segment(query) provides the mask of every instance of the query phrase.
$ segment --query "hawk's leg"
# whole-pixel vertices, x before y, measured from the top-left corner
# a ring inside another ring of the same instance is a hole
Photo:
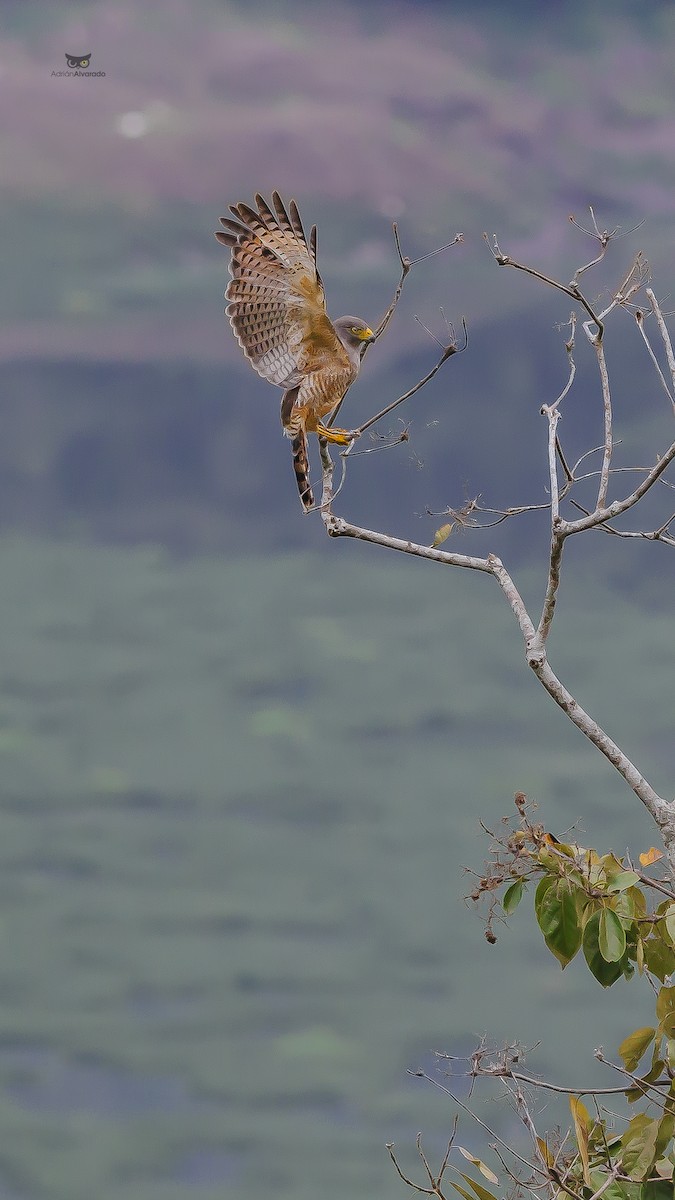
[[[316,428],[317,434],[324,438],[329,442],[340,445],[348,445],[361,435],[359,430],[348,430],[325,426],[322,422],[318,421]]]

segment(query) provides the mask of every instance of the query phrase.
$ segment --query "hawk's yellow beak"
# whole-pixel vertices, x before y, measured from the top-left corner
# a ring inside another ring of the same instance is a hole
[[[367,328],[358,330],[357,335],[360,340],[365,341],[371,341],[374,337],[374,333],[369,327],[365,327]]]

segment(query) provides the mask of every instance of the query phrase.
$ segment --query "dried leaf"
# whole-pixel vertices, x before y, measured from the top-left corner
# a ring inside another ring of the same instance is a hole
[[[663,852],[652,846],[647,852],[640,853],[639,859],[641,866],[647,866],[651,865],[659,860],[663,857]]]
[[[591,1117],[582,1101],[577,1096],[571,1096],[569,1102],[575,1129],[575,1133],[582,1164],[584,1182],[590,1187],[589,1160],[589,1135],[592,1125]]]
[[[437,547],[447,540],[451,533],[454,527],[454,523],[447,523],[442,526],[435,532],[431,547],[433,548]]]
[[[536,1141],[542,1160],[548,1169],[555,1164],[555,1159],[548,1147],[546,1141],[537,1136]]]
[[[494,1184],[498,1184],[498,1178],[484,1162],[472,1154],[462,1146],[458,1146],[459,1150],[465,1158],[477,1167],[484,1177]]]

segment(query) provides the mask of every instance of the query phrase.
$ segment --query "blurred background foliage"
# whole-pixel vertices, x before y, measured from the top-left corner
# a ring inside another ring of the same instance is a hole
[[[471,344],[407,410],[411,441],[396,451],[352,459],[343,499],[346,515],[428,543],[442,518],[425,516],[480,492],[486,505],[545,501],[544,425],[538,409],[564,386],[566,303],[492,264],[481,231],[497,231],[503,248],[566,280],[593,249],[567,218],[594,204],[601,226],[645,224],[615,245],[592,287],[605,296],[639,248],[651,258],[660,297],[672,287],[675,152],[674,9],[670,3],[391,3],[41,2],[4,0],[0,8],[2,200],[0,303],[0,764],[0,1079],[2,1200],[151,1200],[189,1195],[388,1196],[396,1186],[382,1144],[393,1139],[412,1155],[417,1128],[440,1147],[452,1113],[405,1071],[433,1064],[432,1051],[469,1052],[480,1033],[542,1043],[530,1064],[566,1083],[594,1078],[593,1046],[613,1047],[637,1021],[635,988],[598,999],[583,971],[546,962],[525,913],[492,949],[461,901],[484,851],[477,820],[498,821],[522,787],[558,834],[582,818],[585,841],[602,849],[646,848],[654,835],[625,787],[543,700],[524,667],[516,625],[491,584],[325,540],[318,520],[301,518],[273,391],[246,367],[222,316],[227,261],[211,234],[228,203],[277,187],[319,225],[320,260],[331,312],[383,313],[398,275],[390,221],[413,257],[464,233],[463,245],[416,267],[389,335],[369,355],[348,412],[367,414],[417,380],[437,354],[414,313],[439,334],[466,314]],[[597,536],[573,548],[552,653],[567,682],[666,795],[673,789],[671,566],[663,549]],[[620,312],[607,334],[621,465],[649,462],[672,440],[672,416],[628,317]],[[546,517],[532,515],[485,534],[466,531],[457,548],[507,555],[531,604],[542,596],[536,557],[547,548]],[[571,460],[601,439],[601,418],[592,354],[578,345],[579,372],[559,430]],[[89,52],[104,77],[64,78],[65,54]],[[489,1119],[508,1135],[512,1116],[490,1104]],[[666,519],[669,493],[662,488],[652,515]]]

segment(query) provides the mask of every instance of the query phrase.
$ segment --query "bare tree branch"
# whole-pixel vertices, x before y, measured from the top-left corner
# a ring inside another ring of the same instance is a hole
[[[561,283],[531,267],[519,263],[501,252],[495,234],[491,242],[486,232],[484,238],[497,264],[501,266],[509,266],[521,271],[562,292],[582,305],[591,320],[598,327],[596,337],[601,341],[604,334],[604,325],[599,315],[598,316],[573,280],[568,286]],[[588,332],[589,340],[592,340],[592,335]]]
[[[448,566],[477,571],[494,576],[518,623],[525,646],[525,659],[549,695],[589,741],[612,764],[646,808],[663,835],[671,870],[675,878],[675,804],[658,794],[638,768],[579,703],[554,672],[547,658],[546,644],[552,626],[560,584],[563,549],[567,537],[596,528],[620,536],[675,543],[670,529],[675,513],[653,531],[619,531],[611,524],[616,518],[633,509],[658,481],[675,458],[675,440],[630,493],[608,503],[609,480],[617,472],[610,467],[614,445],[611,394],[603,341],[605,316],[617,307],[626,307],[645,282],[647,267],[639,254],[603,312],[596,311],[579,287],[579,277],[603,260],[608,245],[618,231],[601,231],[591,209],[593,229],[584,231],[598,241],[600,254],[577,270],[570,284],[564,284],[527,265],[518,262],[502,252],[496,238],[486,239],[497,265],[510,266],[565,294],[584,309],[589,319],[582,325],[596,353],[600,378],[604,431],[597,497],[593,512],[569,499],[583,515],[573,520],[563,518],[560,505],[578,481],[599,475],[594,471],[577,478],[578,467],[591,451],[582,455],[572,469],[567,463],[557,432],[561,404],[573,385],[576,369],[574,362],[575,316],[570,317],[570,335],[566,344],[569,366],[568,381],[555,402],[541,408],[548,420],[548,464],[550,500],[546,505],[521,506],[497,512],[499,522],[510,516],[547,507],[551,515],[551,537],[546,589],[540,619],[536,627],[509,572],[494,553],[483,557],[459,554],[397,538],[353,524],[334,514],[333,466],[327,448],[322,446],[323,488],[321,510],[326,532],[330,537],[348,537]],[[432,371],[413,388],[355,431],[356,437],[419,390],[457,348],[453,339]],[[659,304],[651,288],[646,291],[661,334],[675,389],[675,356]],[[393,303],[394,307],[411,264],[402,255],[396,232],[402,274]],[[558,478],[558,461],[562,466],[566,481],[561,489]],[[388,309],[382,327],[392,316]],[[482,511],[476,501],[472,509]],[[653,362],[655,357],[647,341]]]
[[[546,691],[590,742],[607,758],[643,803],[659,828],[675,865],[675,807],[656,792],[628,757],[581,706],[563,684],[549,665],[544,647],[512,578],[496,555],[490,555],[485,559],[453,553],[399,539],[354,525],[330,512],[330,486],[324,474],[324,499],[322,503],[322,515],[327,533],[332,537],[349,537],[446,565],[468,569],[490,574],[496,579],[518,622],[525,644],[527,661]]]
[[[512,1156],[531,1171],[546,1176],[546,1172],[520,1155],[493,1130],[474,1112],[449,1089],[438,1080],[423,1070],[407,1072],[412,1076],[424,1079],[446,1094],[482,1128],[492,1137]]]
[[[541,616],[537,630],[537,637],[542,646],[548,637],[553,619],[558,588],[560,583],[560,570],[564,541],[560,534],[560,516],[557,471],[557,438],[556,429],[560,414],[557,400],[551,407],[545,406],[543,410],[549,421],[548,456],[551,502],[551,538],[548,575],[546,592]]]
[[[594,344],[596,352],[601,381],[603,404],[604,440],[603,459],[596,508],[606,506],[613,443],[612,424],[612,409],[610,387],[603,342],[595,339]]]
[[[665,453],[648,473],[645,478],[631,494],[622,500],[618,500],[603,508],[598,508],[588,516],[577,521],[569,522],[562,522],[561,529],[565,536],[581,532],[601,524],[618,516],[634,507],[651,488],[675,458],[675,442],[673,442]]]
[[[651,288],[647,288],[645,293],[649,301],[656,319],[663,342],[673,385],[675,389],[675,357],[670,336],[660,307],[656,298],[655,294]],[[672,403],[672,397],[668,391],[670,397]]]
[[[648,352],[656,370],[664,391],[665,391],[668,398],[675,413],[675,402],[663,374],[655,354],[647,337],[644,326],[644,315],[640,309],[635,314],[635,319],[637,327],[643,339]]]

